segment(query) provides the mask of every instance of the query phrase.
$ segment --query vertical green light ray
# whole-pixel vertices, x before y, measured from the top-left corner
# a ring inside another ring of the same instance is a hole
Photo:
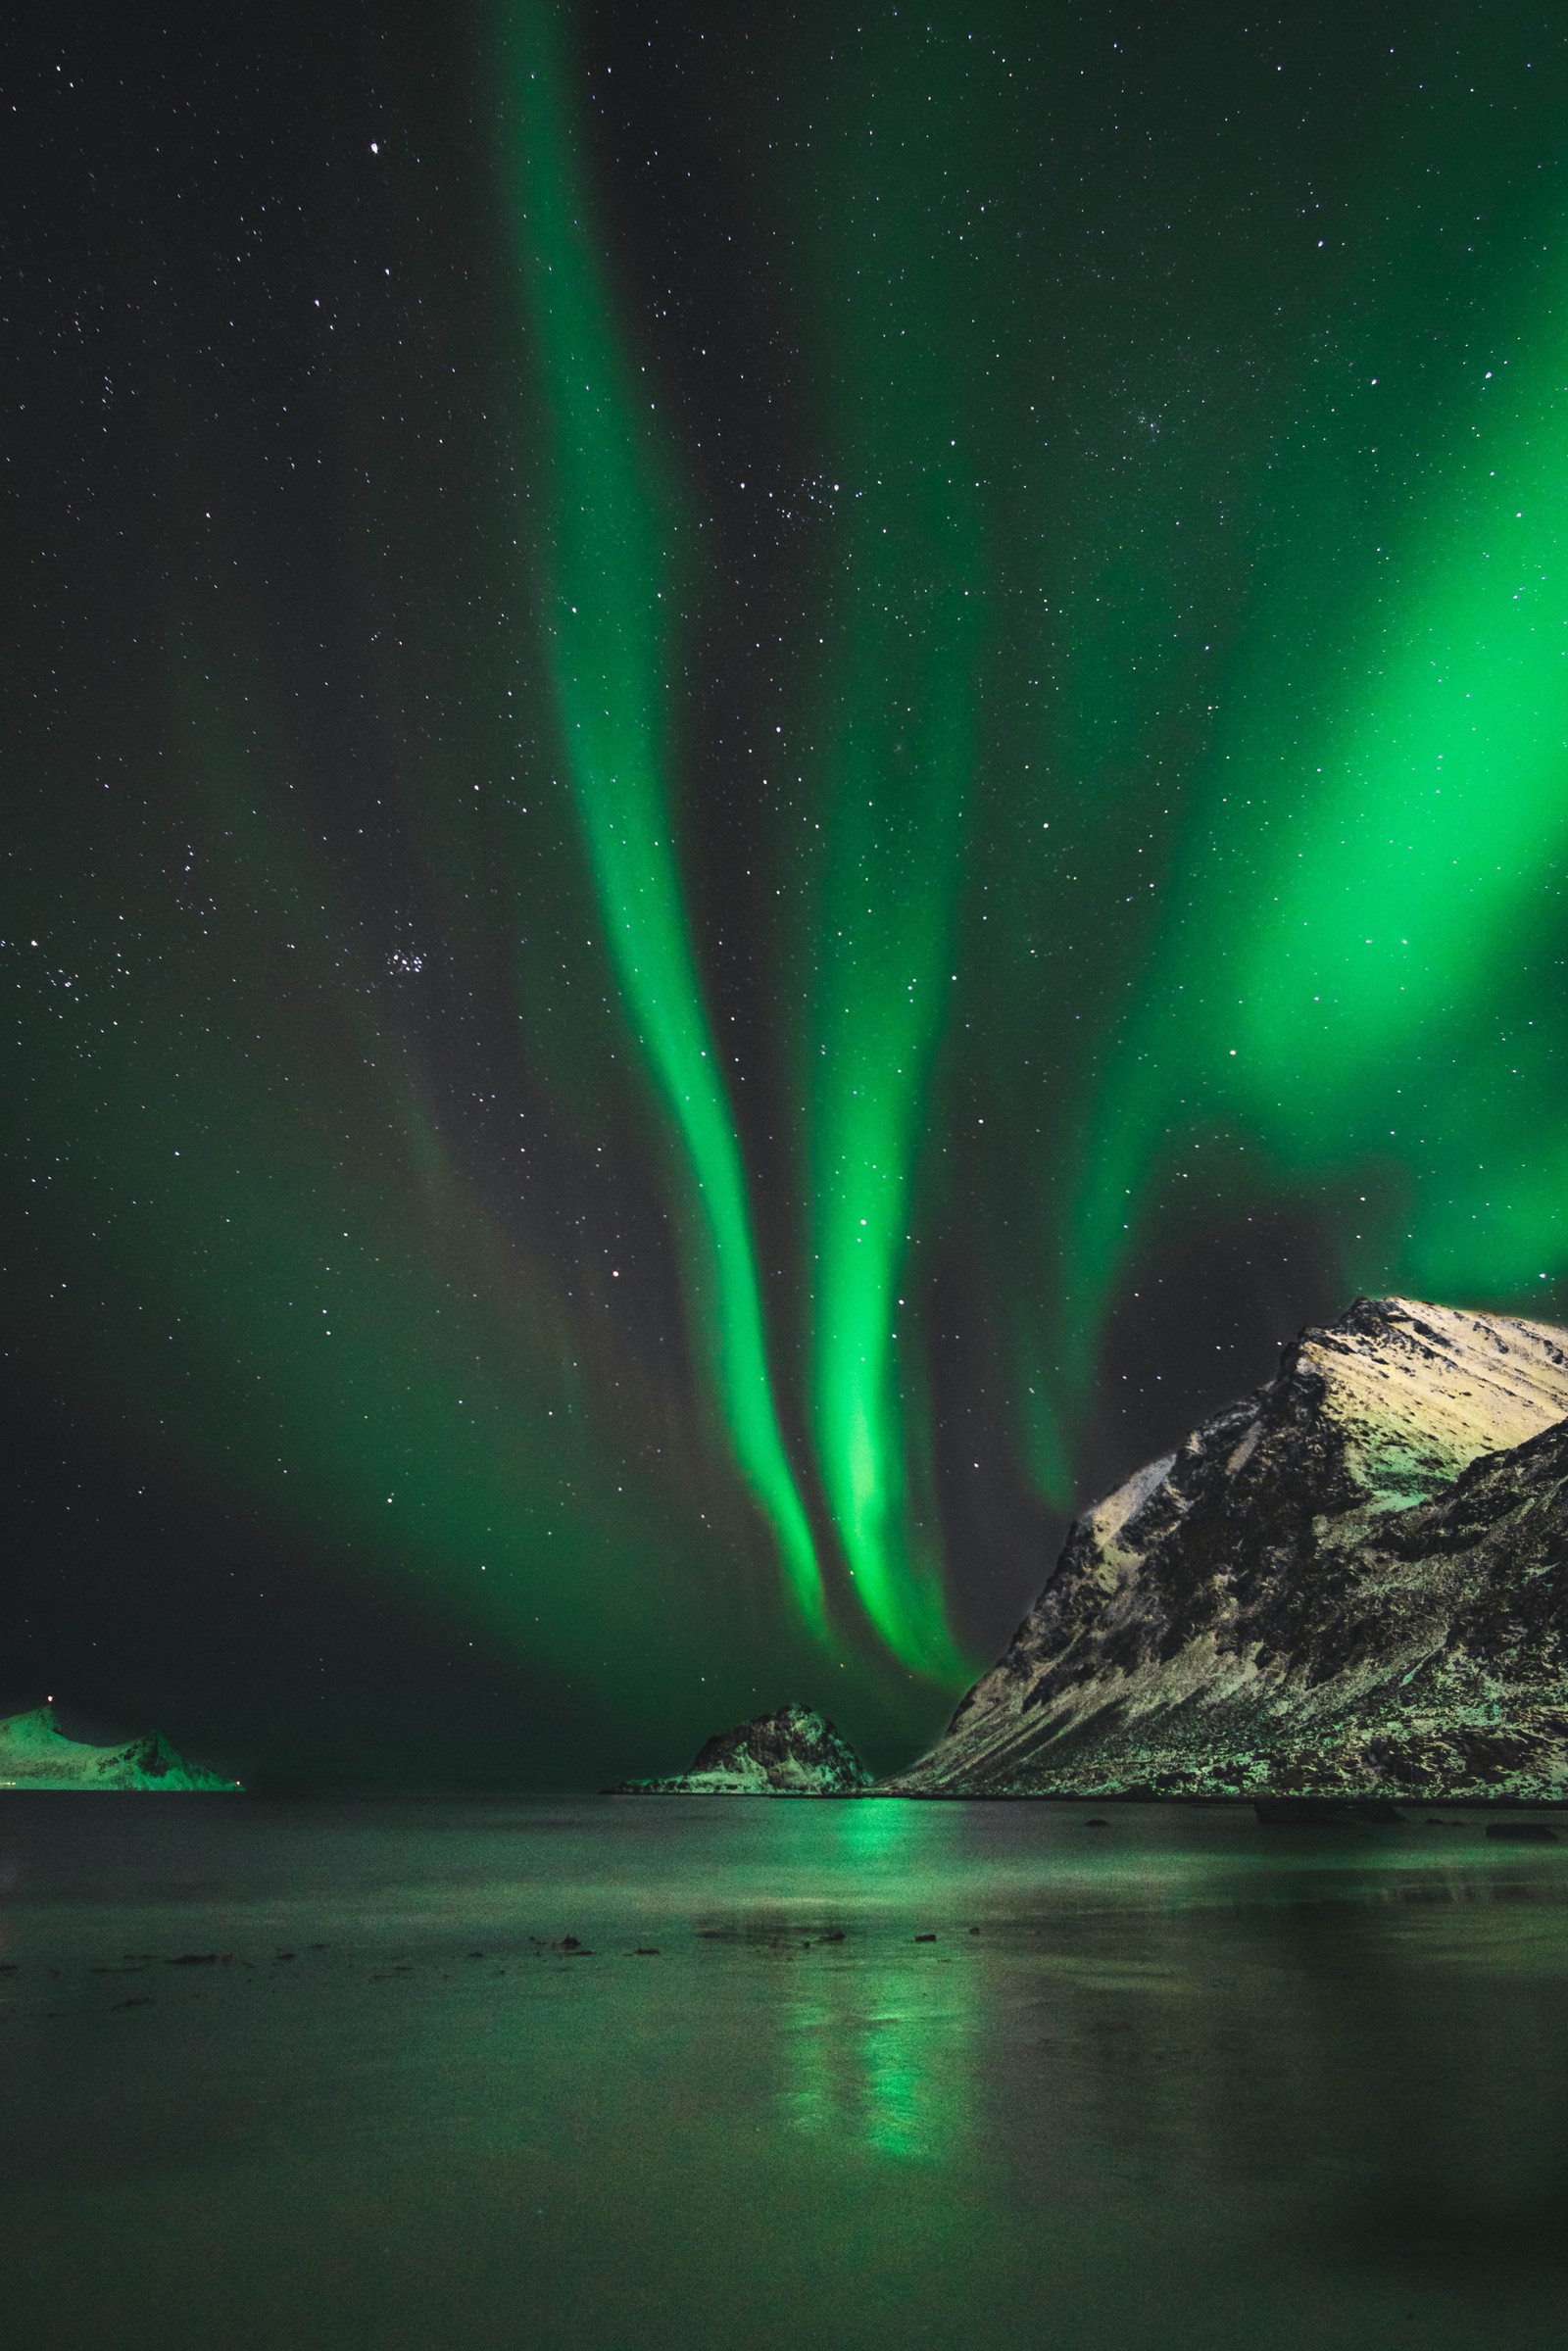
[[[946,1618],[941,1536],[915,1492],[909,1467],[930,1449],[919,1416],[927,1382],[901,1376],[900,1349],[918,1325],[908,1287],[920,1162],[931,1149],[936,1053],[949,1025],[966,817],[974,780],[989,584],[985,488],[986,408],[974,367],[975,302],[999,228],[985,211],[1003,73],[950,103],[946,77],[972,58],[965,27],[942,10],[933,24],[878,23],[838,44],[819,114],[803,126],[815,210],[800,224],[809,270],[809,324],[836,514],[820,628],[825,648],[811,765],[822,807],[820,853],[802,955],[812,977],[803,1055],[812,1288],[811,1424],[821,1481],[859,1603],[882,1640],[909,1669],[951,1684],[966,1673]]]
[[[898,533],[879,519],[904,504],[872,496],[856,532],[855,632],[837,693],[843,720],[833,751],[827,884],[823,895],[810,1103],[814,1261],[814,1429],[822,1480],[862,1607],[904,1661],[943,1678],[959,1670],[943,1615],[939,1555],[910,1523],[897,1332],[932,1055],[944,1024],[953,977],[946,965],[974,732],[972,666],[979,607],[971,519],[959,509],[928,537]],[[918,601],[908,596],[910,570],[935,543],[953,564]]]
[[[541,552],[541,600],[564,755],[585,834],[612,958],[647,1065],[680,1141],[696,1197],[687,1240],[690,1290],[737,1459],[774,1529],[791,1593],[808,1627],[825,1634],[821,1581],[812,1535],[781,1436],[770,1378],[745,1172],[689,936],[665,780],[669,727],[671,601],[678,589],[673,494],[612,319],[612,298],[590,229],[588,195],[571,150],[569,98],[558,24],[546,6],[509,8],[500,23],[506,197],[548,436],[544,479],[549,517]]]

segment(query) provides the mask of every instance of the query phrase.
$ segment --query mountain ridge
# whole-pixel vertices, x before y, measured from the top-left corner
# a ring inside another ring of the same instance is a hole
[[[1394,1298],[1358,1298],[1339,1323],[1306,1330],[1284,1349],[1276,1379],[1199,1425],[1175,1451],[1146,1465],[1074,1522],[1054,1571],[1004,1655],[961,1700],[942,1739],[880,1788],[898,1794],[1272,1794],[1568,1797],[1568,1333],[1547,1325]]]

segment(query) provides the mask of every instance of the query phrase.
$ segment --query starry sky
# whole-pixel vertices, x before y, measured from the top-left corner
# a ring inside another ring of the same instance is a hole
[[[8,1445],[0,1707],[55,1696],[84,1733],[149,1727],[268,1786],[392,1781],[579,1786],[678,1766],[711,1729],[800,1695],[888,1765],[931,1736],[1039,1590],[1071,1512],[1273,1368],[1277,1343],[1366,1290],[1568,1315],[1568,25],[1535,4],[1118,10],[1100,1],[758,10],[532,0],[304,8],[36,12],[5,53],[4,813],[0,946],[7,1054],[0,1342]]]

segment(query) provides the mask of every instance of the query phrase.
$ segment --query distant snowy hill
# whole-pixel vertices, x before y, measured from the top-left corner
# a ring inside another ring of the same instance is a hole
[[[233,1791],[239,1784],[183,1761],[157,1732],[119,1745],[97,1745],[69,1739],[59,1731],[52,1708],[46,1706],[0,1721],[0,1789],[85,1790],[131,1792],[177,1792]]]

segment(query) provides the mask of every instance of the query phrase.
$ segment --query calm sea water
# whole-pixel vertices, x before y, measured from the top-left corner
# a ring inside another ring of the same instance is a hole
[[[248,1801],[20,1796],[0,1799],[0,2308],[12,2338],[66,2351],[383,2351],[746,2347],[1126,2351],[1560,2346],[1568,2321],[1568,1846],[1500,1845],[1459,1813],[1373,1832],[1260,1831],[1245,1808],[1091,1807],[589,1799],[277,1807]]]

